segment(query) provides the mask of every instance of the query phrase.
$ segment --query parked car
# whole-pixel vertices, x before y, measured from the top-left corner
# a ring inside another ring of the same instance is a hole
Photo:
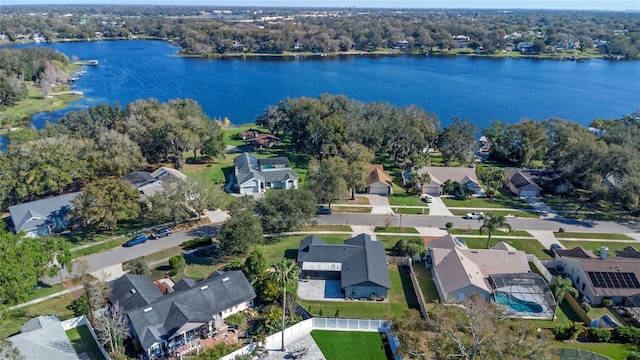
[[[329,207],[319,207],[316,212],[316,215],[331,215],[332,213],[332,209]]]
[[[145,234],[140,234],[135,237],[127,241],[124,245],[125,247],[129,247],[144,243],[145,242],[149,239],[148,238]]]
[[[554,255],[557,249],[558,250],[562,249],[562,247],[558,244],[556,243],[552,244],[551,243],[550,250]]]
[[[170,236],[172,233],[172,229],[170,228],[163,228],[152,233],[151,236],[152,239],[157,239],[163,237]]]
[[[423,201],[427,203],[432,203],[433,199],[430,195],[426,195],[426,194],[420,199]]]
[[[467,213],[464,218],[467,219],[474,219],[479,220],[484,218],[484,216],[483,212],[470,212],[472,213]]]

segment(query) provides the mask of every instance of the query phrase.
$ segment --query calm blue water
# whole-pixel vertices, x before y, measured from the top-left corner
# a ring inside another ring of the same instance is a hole
[[[507,293],[502,292],[498,292],[495,296],[495,300],[497,303],[505,305],[517,312],[537,313],[541,313],[543,310],[542,306],[536,303],[519,299],[511,296]]]
[[[640,61],[631,62],[594,60],[578,62],[566,61],[456,57],[345,57],[338,60],[333,58],[269,59],[238,59],[216,60],[183,58],[175,56],[178,48],[160,41],[104,41],[100,42],[45,44],[69,55],[84,59],[98,59],[101,65],[86,68],[87,72],[77,83],[76,88],[84,92],[85,98],[73,104],[72,108],[98,104],[119,102],[124,105],[137,99],[153,97],[163,101],[174,98],[192,98],[198,101],[210,117],[229,117],[234,124],[253,122],[267,107],[287,97],[314,96],[324,93],[341,94],[363,101],[385,101],[397,106],[415,104],[436,115],[445,126],[455,117],[465,118],[483,128],[496,119],[513,123],[523,118],[544,119],[555,116],[575,120],[585,125],[595,118],[617,118],[640,109]],[[34,126],[41,127],[45,120],[55,121],[59,112],[34,117]]]

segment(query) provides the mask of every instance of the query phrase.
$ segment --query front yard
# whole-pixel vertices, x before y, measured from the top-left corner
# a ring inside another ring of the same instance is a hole
[[[473,198],[466,200],[460,200],[450,197],[441,197],[447,207],[468,208],[496,208],[513,209],[532,210],[531,206],[519,198],[512,196],[503,191],[501,191],[494,199],[484,198]]]

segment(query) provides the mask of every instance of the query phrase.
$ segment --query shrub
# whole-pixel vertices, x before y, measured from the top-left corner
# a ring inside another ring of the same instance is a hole
[[[615,328],[615,338],[619,341],[623,343],[640,343],[640,328],[635,327],[631,326],[623,326]]]
[[[591,310],[591,305],[588,303],[584,301],[580,303],[580,307],[587,313]]]
[[[181,255],[174,255],[176,256],[172,256],[169,260],[169,263],[171,268],[170,272],[172,276],[176,274],[185,267],[186,263],[185,258]]]
[[[627,355],[627,360],[640,360],[640,352],[632,351]]]
[[[238,260],[233,260],[226,265],[225,265],[224,269],[225,271],[242,270],[244,266],[244,264]]]
[[[607,299],[603,299],[602,305],[604,306],[602,307],[608,307],[612,306],[613,302],[613,300],[608,298]]]
[[[72,310],[75,316],[88,315],[90,310],[87,294],[86,293],[77,298],[78,299],[73,300],[71,304],[67,306],[67,309]]]
[[[589,338],[594,342],[608,342],[611,338],[611,331],[607,329],[603,329],[592,327],[589,330]]]
[[[186,250],[191,250],[205,246],[211,245],[212,243],[212,239],[210,238],[194,238],[194,239],[186,241],[182,244],[183,249]]]
[[[447,231],[452,228],[454,224],[451,222],[447,222],[445,225],[445,226],[447,230]]]
[[[582,324],[576,323],[575,322],[571,325],[565,326],[559,326],[552,329],[552,332],[557,340],[564,340],[575,339],[582,332],[583,326]]]

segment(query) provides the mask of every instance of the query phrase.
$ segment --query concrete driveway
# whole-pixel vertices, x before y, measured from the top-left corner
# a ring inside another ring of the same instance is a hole
[[[371,212],[373,214],[386,214],[393,213],[392,209],[389,202],[388,197],[380,195],[374,194],[368,194],[364,195],[360,195],[369,198],[369,203],[372,207]]]
[[[428,204],[430,210],[429,211],[429,215],[442,216],[454,216],[448,209],[444,202],[443,202],[441,197],[438,197],[432,196],[432,202]]]

